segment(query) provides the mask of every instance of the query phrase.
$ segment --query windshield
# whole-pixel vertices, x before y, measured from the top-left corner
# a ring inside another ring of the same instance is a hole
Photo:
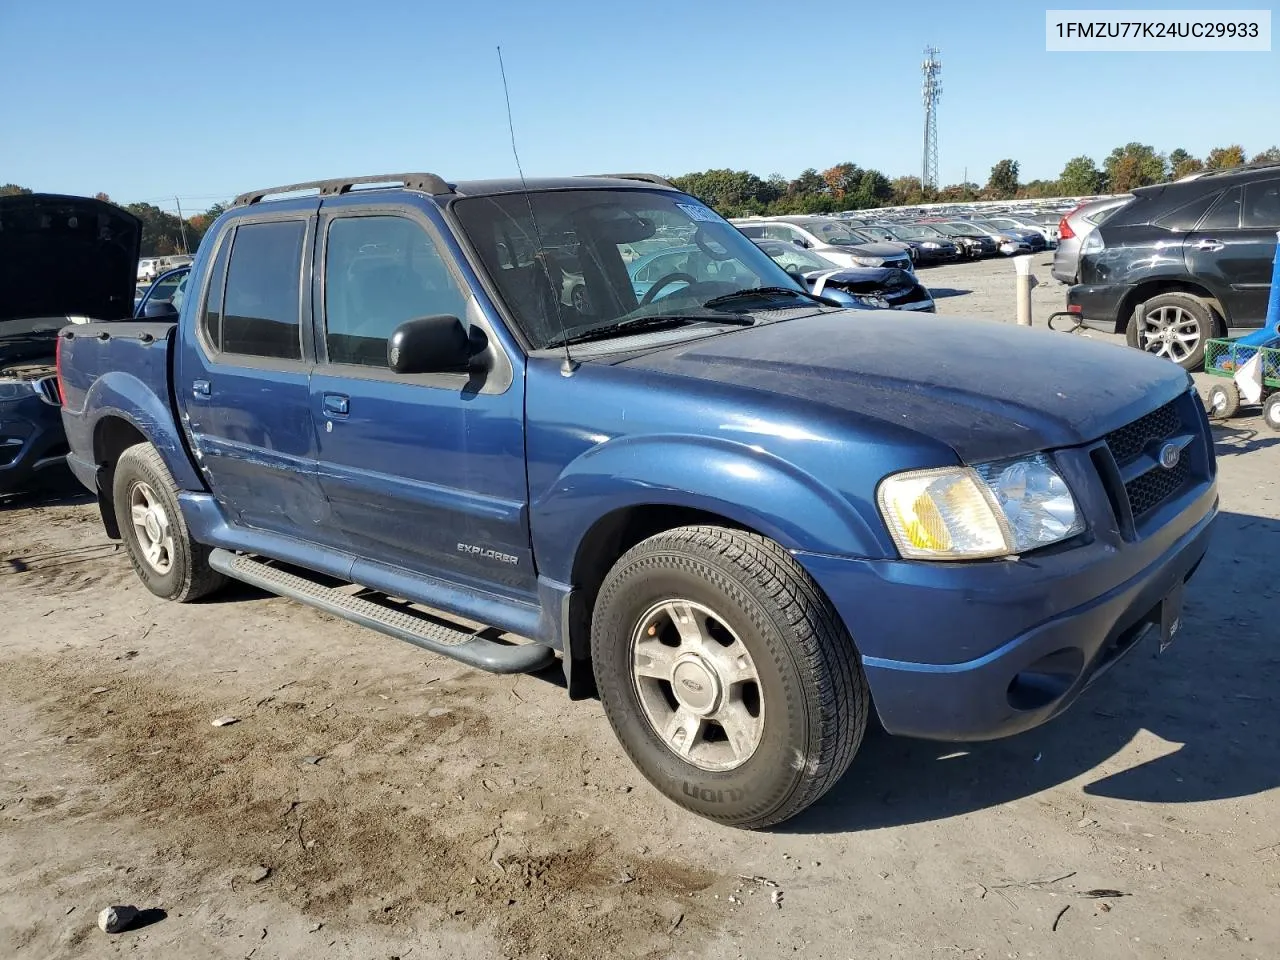
[[[930,227],[919,225],[904,225],[896,227],[896,232],[899,236],[912,239],[923,239],[936,238],[940,236],[939,232]]]
[[[834,269],[837,264],[794,244],[779,241],[766,240],[758,242],[759,247],[777,263],[788,271],[797,270],[803,273],[811,271],[824,271]]]
[[[871,239],[879,241],[895,241],[899,238],[888,229],[884,227],[872,225],[868,225],[860,228],[860,232]]]
[[[797,303],[805,294],[797,282],[738,230],[694,198],[670,191],[570,189],[458,199],[451,208],[533,349],[544,349],[584,333],[650,316],[674,315],[711,320],[725,315],[705,306],[715,298],[757,288],[774,287],[794,292]]]
[[[854,234],[850,228],[841,222],[817,220],[800,224],[804,229],[813,234],[828,244],[839,246],[859,244],[865,242]]]

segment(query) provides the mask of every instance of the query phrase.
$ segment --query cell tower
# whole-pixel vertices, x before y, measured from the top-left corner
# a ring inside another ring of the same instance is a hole
[[[942,92],[940,77],[942,64],[939,55],[940,51],[936,47],[928,46],[924,51],[925,58],[922,62],[922,97],[925,108],[925,124],[921,183],[924,190],[936,190],[938,186],[938,158],[937,105]]]

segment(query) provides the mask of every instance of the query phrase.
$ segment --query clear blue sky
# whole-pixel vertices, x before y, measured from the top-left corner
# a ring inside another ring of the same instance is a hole
[[[1044,9],[1066,3],[901,0],[809,5],[747,0],[645,0],[631,3],[479,0],[445,4],[431,0],[214,0],[200,3],[81,0],[3,0],[0,4],[0,179],[47,191],[109,194],[120,203],[148,199],[169,207],[175,193],[189,210],[254,187],[343,174],[425,169],[458,179],[514,173],[495,46],[503,45],[524,172],[533,175],[628,170],[678,173],[724,166],[793,177],[802,169],[849,160],[890,174],[919,173],[922,130],[919,66],[925,44],[942,48],[944,90],[939,119],[941,182],[984,181],[992,164],[1006,155],[1020,161],[1023,180],[1056,176],[1067,159],[1085,152],[1100,161],[1113,146],[1132,140],[1203,155],[1211,146],[1241,142],[1251,155],[1280,140],[1280,53],[1069,54],[1044,51]],[[1198,4],[1095,2],[1078,7],[1174,7]]]

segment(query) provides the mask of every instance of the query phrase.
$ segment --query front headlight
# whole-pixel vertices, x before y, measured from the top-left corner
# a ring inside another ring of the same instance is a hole
[[[969,560],[1021,554],[1071,537],[1083,531],[1084,524],[1068,487],[1044,453],[1029,457],[988,463],[973,467],[954,467],[908,472],[888,477],[880,485],[877,494],[880,511],[901,554],[908,559]]]
[[[884,262],[882,258],[865,256],[852,256],[853,262],[859,265],[867,267],[876,267],[881,266]]]
[[[923,248],[928,249],[939,249],[939,244],[931,241],[927,241],[922,244]]]
[[[0,378],[0,401],[21,399],[36,393],[36,387],[32,381],[7,378]]]

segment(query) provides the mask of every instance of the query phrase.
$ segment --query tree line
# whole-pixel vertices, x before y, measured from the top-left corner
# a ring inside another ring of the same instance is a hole
[[[1223,169],[1247,163],[1280,162],[1280,147],[1273,146],[1249,157],[1241,144],[1213,148],[1202,160],[1181,147],[1163,154],[1150,145],[1133,142],[1114,148],[1100,166],[1085,154],[1069,159],[1057,179],[1020,182],[1020,164],[1012,158],[1001,159],[992,167],[985,186],[975,182],[948,185],[938,190],[924,190],[919,176],[888,177],[880,171],[844,161],[822,171],[809,167],[792,180],[775,173],[765,178],[744,170],[718,169],[689,173],[671,178],[678,188],[703,200],[724,216],[826,213],[848,210],[938,202],[1023,199],[1122,193],[1141,186],[1165,182],[1203,170]],[[161,256],[195,250],[207,229],[226,207],[220,203],[184,219],[148,203],[132,203],[123,207],[143,221],[142,256]],[[27,188],[11,183],[0,185],[0,196],[32,192]],[[107,194],[99,193],[96,198],[109,201]]]
[[[1133,142],[1114,148],[1099,166],[1093,158],[1083,155],[1069,159],[1057,179],[1021,182],[1019,162],[1008,157],[993,165],[985,186],[975,182],[948,185],[936,190],[925,190],[919,177],[907,175],[890,179],[880,171],[845,162],[822,171],[809,167],[791,181],[776,173],[764,179],[748,171],[714,169],[671,177],[677,187],[698,197],[726,216],[826,213],[858,209],[937,202],[1026,199],[1128,192],[1136,187],[1170,181],[1202,170],[1223,169],[1247,163],[1280,162],[1280,147],[1273,146],[1250,157],[1240,144],[1213,148],[1202,160],[1181,147],[1163,154],[1150,145]]]

